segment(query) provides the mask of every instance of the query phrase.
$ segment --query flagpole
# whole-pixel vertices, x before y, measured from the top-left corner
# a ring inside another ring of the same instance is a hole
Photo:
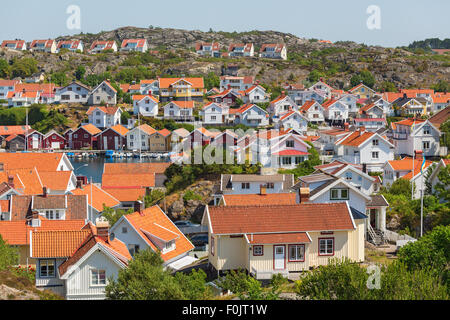
[[[411,182],[414,177],[414,172],[415,154],[415,141],[413,135],[412,137],[415,125],[415,115],[414,117],[413,124],[411,130],[411,134],[413,146],[412,152],[413,156],[412,167],[412,173]],[[414,184],[412,181],[411,186],[411,200],[414,200]]]
[[[421,197],[421,224],[420,237],[424,236],[423,235],[423,195],[424,191],[423,178],[423,171],[422,174],[422,180]],[[425,162],[425,157],[424,160]],[[422,167],[423,169],[423,166]]]

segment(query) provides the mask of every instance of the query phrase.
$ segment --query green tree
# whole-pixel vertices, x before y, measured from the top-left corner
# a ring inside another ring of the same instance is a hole
[[[447,202],[447,204],[450,203],[450,191],[448,187],[450,184],[450,174],[449,167],[448,165],[444,167],[441,167],[439,172],[438,174],[438,178],[439,182],[435,185],[435,190],[438,198]]]
[[[82,65],[78,66],[75,72],[75,76],[78,81],[79,81],[83,80],[86,72],[86,68]]]
[[[319,70],[314,70],[310,72],[307,78],[308,81],[312,83],[318,82],[320,78],[325,77],[325,74],[322,72],[317,71]]]
[[[411,197],[411,190],[412,186],[410,181],[406,179],[397,179],[392,185],[389,189],[389,193],[393,195],[403,195],[409,198]]]
[[[209,72],[204,78],[204,85],[207,90],[209,90],[213,88],[214,87],[219,87],[220,85],[220,79],[218,75],[215,75],[217,74],[213,72]]]
[[[18,262],[18,254],[16,249],[8,245],[5,240],[4,241],[1,235],[0,236],[0,271],[5,270],[12,266],[17,264]]]
[[[126,211],[121,209],[116,210],[109,207],[103,206],[103,210],[102,215],[109,223],[112,227],[123,215],[129,214],[134,212],[135,211],[131,208]]]
[[[449,92],[450,90],[450,85],[447,81],[443,80],[439,80],[439,82],[431,87],[433,89],[438,92]]]
[[[206,285],[206,274],[201,270],[195,271],[188,275],[183,274],[171,275],[169,271],[164,268],[162,259],[159,253],[148,249],[138,253],[130,262],[127,268],[120,270],[118,275],[117,280],[111,279],[105,290],[107,299],[116,300],[174,300],[197,299],[206,299],[211,297],[211,291]]]
[[[383,92],[397,92],[397,89],[394,83],[387,81],[383,81],[380,86],[380,91]]]
[[[375,79],[371,72],[368,70],[362,70],[357,74],[353,75],[350,80],[352,86],[355,86],[361,83],[362,83],[371,88],[375,85]]]
[[[0,78],[8,78],[10,75],[10,67],[7,61],[3,59],[0,59]]]
[[[56,72],[51,75],[51,81],[55,83],[56,85],[61,86],[66,86],[69,82],[65,73],[63,72]]]
[[[23,78],[28,77],[37,72],[38,71],[37,66],[37,62],[35,59],[31,58],[23,58],[19,59],[14,59],[11,67],[11,71],[12,77],[19,77]]]

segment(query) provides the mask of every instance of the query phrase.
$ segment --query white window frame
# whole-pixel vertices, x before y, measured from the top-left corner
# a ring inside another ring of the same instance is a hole
[[[106,286],[108,282],[107,279],[106,274],[106,270],[102,269],[91,268],[90,271],[90,286],[97,287],[99,287]],[[100,283],[100,274],[103,273],[104,273],[104,283]],[[94,274],[97,274],[97,283],[94,283]]]

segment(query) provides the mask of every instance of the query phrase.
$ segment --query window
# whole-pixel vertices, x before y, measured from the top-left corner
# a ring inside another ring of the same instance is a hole
[[[55,260],[53,259],[47,259],[45,260],[40,260],[39,263],[40,268],[39,269],[39,273],[41,278],[50,277],[55,277]]]
[[[84,134],[84,138],[88,138],[88,134]]]
[[[214,257],[215,251],[215,241],[214,237],[211,237],[210,245],[210,249],[211,255],[213,255]]]
[[[372,142],[373,146],[378,146],[379,144],[379,140],[378,139],[374,139]]]
[[[301,261],[299,262],[305,261],[305,247],[302,243],[301,245],[290,245],[288,246],[289,252],[289,257],[288,261],[290,262],[297,261]]]
[[[290,148],[288,147],[293,148],[294,146],[294,141],[292,140],[288,140],[290,141],[286,141],[286,147],[287,147]]]
[[[261,245],[256,245],[258,246],[253,246],[253,256],[263,256],[264,252],[263,254],[263,246]]]
[[[106,285],[106,274],[105,270],[103,270],[91,269],[91,285],[97,286],[102,285]]]
[[[319,237],[319,255],[334,255],[334,238],[324,238],[320,239]]]
[[[130,244],[129,246],[128,244],[128,249],[130,254],[132,257],[139,252],[139,245],[135,244]]]
[[[378,159],[379,157],[379,152],[372,152],[372,158],[374,159]]]
[[[334,188],[336,189],[331,189],[330,194],[330,200],[348,200],[349,198],[349,193],[348,189],[340,189]]]
[[[127,227],[122,227],[122,232],[123,234],[127,233]]]
[[[211,116],[211,120],[216,120],[216,116]]]
[[[274,189],[274,183],[267,183],[266,187],[268,188],[266,189]]]
[[[292,157],[283,157],[282,160],[282,164],[285,165],[290,165],[292,163],[291,158]]]
[[[298,163],[304,162],[304,157],[302,156],[298,157],[295,157],[295,164],[300,164]]]
[[[424,149],[429,149],[430,147],[430,142],[428,141],[423,141],[423,149],[426,150]]]
[[[430,128],[428,127],[424,127],[423,130],[423,134],[425,135],[429,135],[430,133]]]
[[[250,189],[250,183],[242,183],[242,184],[241,188],[244,189]]]
[[[352,180],[352,172],[347,172],[346,175],[346,179],[348,180]]]

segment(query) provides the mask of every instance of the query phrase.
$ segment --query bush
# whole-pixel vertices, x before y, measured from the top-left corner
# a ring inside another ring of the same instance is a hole
[[[17,250],[14,248],[9,246],[5,240],[4,241],[1,235],[0,236],[0,271],[6,270],[12,266],[17,264],[19,256]]]

